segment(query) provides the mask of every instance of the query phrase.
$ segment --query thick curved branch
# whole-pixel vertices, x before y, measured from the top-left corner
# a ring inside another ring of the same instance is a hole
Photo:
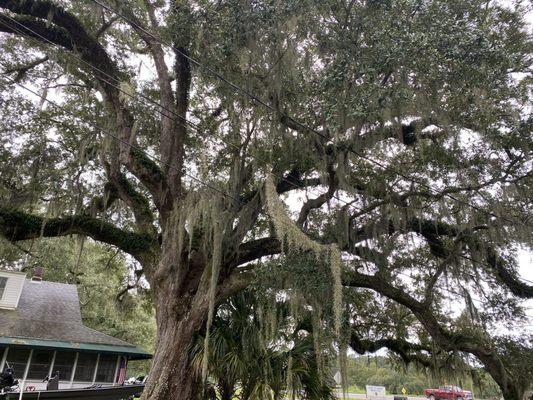
[[[94,77],[105,96],[106,102],[116,119],[116,127],[118,139],[117,150],[112,154],[111,167],[117,174],[120,161],[143,183],[153,196],[157,206],[160,207],[167,202],[164,198],[166,194],[164,176],[156,164],[151,160],[136,153],[130,145],[130,139],[134,123],[134,119],[122,100],[120,85],[129,79],[119,69],[96,38],[90,35],[76,16],[49,1],[43,0],[0,0],[0,7],[18,15],[14,18],[6,15],[0,15],[0,31],[33,38],[47,45],[54,44],[77,54],[83,62],[80,67],[85,69]]]
[[[94,197],[90,202],[88,209],[89,214],[94,217],[99,213],[103,212],[110,208],[119,197],[116,188],[112,183],[109,182],[104,185],[104,195],[102,196]]]
[[[108,222],[85,215],[70,216],[47,219],[10,208],[0,206],[0,235],[9,241],[14,242],[42,237],[56,237],[77,234],[86,235],[95,240],[115,246],[125,252],[130,254],[141,261],[145,261],[157,243],[152,237],[135,233],[118,228]]]
[[[294,190],[305,189],[303,188],[318,186],[322,184],[321,178],[307,178],[309,179],[296,178],[291,174],[289,174],[277,184],[276,189],[277,193],[280,194],[286,193],[290,191]]]
[[[140,193],[139,193],[123,174],[120,174],[114,181],[116,185],[119,197],[131,208],[135,217],[136,224],[139,228],[139,232],[155,235],[156,231],[154,227],[154,217],[147,199]]]
[[[109,198],[113,200],[119,198],[131,209],[134,215],[138,233],[147,234],[154,236],[158,235],[154,225],[155,220],[148,199],[137,190],[123,173],[114,174],[108,163],[103,162],[104,166],[108,175],[110,182],[105,187],[104,199],[100,199],[100,203],[107,205]],[[94,206],[90,208],[95,209]],[[94,204],[94,199],[92,203]]]
[[[432,253],[437,257],[446,259],[450,257],[450,253],[445,247],[439,236],[454,237],[472,247],[480,250],[484,253],[486,263],[498,280],[502,283],[515,295],[522,298],[533,298],[533,286],[522,282],[506,265],[506,261],[498,255],[495,249],[491,246],[484,245],[481,241],[473,236],[472,232],[463,231],[457,227],[446,223],[436,221],[412,219],[409,223],[409,229],[418,233],[426,239]],[[484,227],[479,227],[479,229],[484,229]]]
[[[49,60],[49,56],[45,56],[21,65],[15,66],[4,71],[4,74],[10,74],[16,72],[17,74],[14,79],[15,82],[20,82],[24,77],[28,71]],[[1,20],[1,15],[0,18]],[[1,21],[0,24],[1,26]]]
[[[120,19],[120,17],[119,16],[115,16],[113,17],[107,21],[106,20],[94,35],[98,40],[107,30],[111,28],[114,23]]]
[[[498,255],[494,249],[488,247],[485,251],[486,262],[496,275],[497,279],[503,283],[512,293],[521,298],[533,298],[533,285],[529,285],[520,281],[520,279],[506,267],[506,262]]]
[[[415,232],[422,236],[428,245],[431,253],[436,257],[445,260],[454,256],[444,244],[443,237],[455,238],[456,242],[464,244],[480,251],[485,257],[485,263],[490,269],[496,278],[515,295],[522,298],[533,298],[533,286],[523,282],[508,268],[504,259],[500,257],[495,249],[491,245],[486,245],[478,238],[474,236],[474,232],[485,230],[486,226],[478,226],[466,231],[457,226],[443,222],[427,219],[412,218],[402,225],[397,227],[392,221],[377,221],[358,228],[354,221],[350,221],[349,238],[347,246],[344,250],[349,251],[353,248],[357,248],[356,244],[375,235],[392,234],[396,232]]]
[[[235,271],[218,286],[217,291],[217,303],[226,299],[240,292],[248,287],[252,282],[255,276],[254,271]]]
[[[98,80],[112,103],[116,106],[120,105],[118,89],[108,82],[111,78],[120,82],[120,72],[105,50],[86,30],[77,17],[51,2],[43,0],[0,0],[0,7],[20,15],[16,20],[20,26],[4,15],[2,22],[8,21],[9,33],[21,34],[33,37],[43,42],[49,41],[71,51],[76,51],[84,61],[95,68],[91,72]],[[37,35],[31,31],[37,31]]]
[[[319,208],[324,204],[333,198],[338,184],[333,166],[332,167],[331,162],[328,166],[328,190],[324,193],[316,197],[305,202],[301,208],[297,223],[301,227],[307,219],[311,210]]]
[[[259,191],[257,191],[254,197],[241,208],[238,213],[237,216],[238,221],[232,233],[232,241],[238,244],[242,243],[246,235],[250,230],[256,222],[258,217],[261,210],[261,196]]]
[[[277,238],[273,237],[266,237],[268,238],[263,238],[246,242],[240,245],[237,260],[235,261],[235,265],[241,265],[253,261],[262,257],[275,254],[279,254],[281,251],[281,242]]]
[[[425,119],[423,120],[416,120],[408,124],[397,124],[376,129],[373,129],[360,136],[354,138],[353,140],[358,148],[370,148],[381,141],[388,139],[396,139],[406,146],[413,146],[421,139],[429,139],[434,140],[445,134],[445,131],[439,129],[439,132],[431,133],[422,132],[423,129],[432,125],[436,125],[432,119]],[[352,146],[350,145],[344,144],[344,146]]]
[[[468,334],[453,334],[443,327],[433,313],[431,309],[402,290],[392,285],[380,277],[362,274],[356,271],[348,271],[343,278],[344,284],[348,286],[366,288],[371,289],[384,296],[389,298],[406,307],[413,313],[432,337],[436,345],[447,351],[455,350],[470,353],[478,358],[500,387],[506,399],[520,399],[517,391],[520,386],[518,382],[513,382],[513,377],[509,372],[494,348],[482,338]]]
[[[402,339],[388,338],[380,339],[372,341],[371,340],[363,339],[357,335],[357,333],[352,330],[349,343],[351,348],[359,354],[364,354],[367,352],[373,353],[383,348],[386,348],[399,355],[406,364],[410,363],[414,361],[424,366],[428,367],[432,365],[431,359],[426,355],[420,352],[431,352],[431,349],[425,346],[418,344],[409,342]]]
[[[177,103],[172,89],[170,75],[161,41],[152,31],[158,31],[158,24],[153,5],[148,1],[144,1],[152,27],[148,29],[143,27],[142,23],[132,11],[122,1],[115,1],[115,8],[120,9],[120,14],[126,16],[125,20],[137,34],[146,44],[154,62],[158,78],[157,82],[160,90],[160,101],[162,109],[167,111],[161,114],[160,148],[163,162],[165,163],[165,172],[169,180],[168,184],[173,197],[177,197],[180,193],[181,171],[183,165],[185,128],[188,104],[188,92],[190,84],[190,67],[187,71],[188,75],[185,80],[178,80],[177,94],[179,98]],[[180,82],[185,82],[185,87],[179,86]],[[179,91],[181,87],[185,94]]]
[[[276,188],[277,193],[281,194],[289,192],[293,190],[297,190],[304,189],[308,187],[314,187],[318,186],[322,184],[322,180],[319,178],[301,178],[299,174],[291,171],[282,179],[277,183]],[[245,204],[251,200],[257,194],[259,190],[257,189],[252,191],[241,196],[240,199],[241,203]]]

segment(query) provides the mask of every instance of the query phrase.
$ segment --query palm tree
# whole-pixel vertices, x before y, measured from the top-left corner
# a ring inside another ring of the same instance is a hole
[[[277,400],[287,396],[313,400],[334,398],[332,389],[334,385],[330,369],[319,368],[309,315],[302,314],[300,322],[291,315],[287,298],[275,302],[274,318],[270,318],[276,325],[274,330],[267,328],[257,296],[251,291],[245,291],[229,299],[218,307],[210,332],[208,344],[209,353],[207,367],[210,385],[214,386],[220,400],[231,400],[237,398],[241,400]],[[193,365],[201,371],[204,356],[205,334],[198,336],[192,349]]]

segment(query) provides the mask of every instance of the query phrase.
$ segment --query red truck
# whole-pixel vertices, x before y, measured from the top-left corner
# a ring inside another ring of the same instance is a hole
[[[443,386],[436,389],[425,389],[424,392],[425,396],[430,400],[472,400],[473,398],[472,393],[469,391],[463,390],[459,387],[455,386]]]

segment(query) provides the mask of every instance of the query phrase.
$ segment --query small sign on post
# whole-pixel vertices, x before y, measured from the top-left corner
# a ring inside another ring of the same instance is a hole
[[[334,375],[334,379],[338,387],[341,387],[342,385],[342,377],[340,371],[339,371]]]
[[[366,385],[366,396],[368,400],[386,400],[386,392],[385,387],[381,386],[378,386]]]

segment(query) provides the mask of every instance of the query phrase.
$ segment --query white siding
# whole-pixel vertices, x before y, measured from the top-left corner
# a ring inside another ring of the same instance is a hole
[[[5,271],[0,271],[0,277],[7,277],[7,283],[3,295],[0,299],[0,308],[10,309],[14,309],[17,307],[18,303],[26,277],[24,273]]]

